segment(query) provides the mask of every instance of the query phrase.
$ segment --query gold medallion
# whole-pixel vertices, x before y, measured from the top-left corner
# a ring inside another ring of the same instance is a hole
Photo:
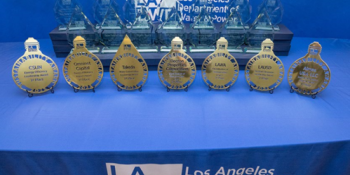
[[[289,69],[288,74],[288,81],[291,88],[291,92],[295,91],[302,94],[307,95],[312,95],[314,99],[317,94],[325,89],[328,85],[330,81],[331,77],[331,72],[327,64],[322,60],[320,54],[323,47],[317,42],[313,42],[309,47],[308,53],[303,57],[297,60],[293,63]]]
[[[26,51],[24,55],[17,60],[14,65],[12,71],[12,76],[14,81],[19,88],[27,92],[30,97],[34,94],[38,94],[47,92],[47,91],[51,90],[52,94],[54,92],[53,88],[55,87],[59,78],[59,71],[57,66],[53,60],[41,52],[39,42],[33,38],[28,38],[25,43],[25,47]]]
[[[191,57],[184,52],[183,47],[183,41],[179,37],[175,37],[172,41],[171,45],[172,49],[169,53],[162,58],[158,66],[158,74],[159,78],[163,85],[167,87],[168,91],[171,89],[179,90],[183,89],[187,91],[189,86],[193,83],[196,75],[196,67],[195,63]]]
[[[284,76],[284,67],[282,61],[275,55],[273,51],[274,45],[273,40],[267,39],[262,42],[262,49],[259,54],[250,59],[246,66],[245,73],[245,77],[247,81],[250,86],[251,90],[255,89],[261,91],[268,91],[272,94],[275,88],[277,88],[283,80]]]
[[[230,87],[236,82],[239,74],[239,65],[234,57],[227,51],[228,45],[228,41],[222,36],[217,42],[217,48],[215,52],[208,56],[205,60],[202,65],[202,77],[205,83],[209,86],[209,90],[214,89],[225,89],[229,92]]]
[[[85,39],[78,35],[74,40],[74,47],[73,51],[66,59],[63,66],[63,73],[66,80],[69,85],[73,87],[75,91],[82,90],[94,90],[100,83],[103,77],[103,66],[99,58],[93,54],[88,51],[86,47],[86,43]]]
[[[115,56],[111,63],[110,68],[110,74],[113,81],[118,87],[119,90],[123,89],[126,90],[134,90],[138,89],[142,92],[142,87],[147,80],[148,76],[148,67],[145,61],[135,47],[128,36],[126,35]]]

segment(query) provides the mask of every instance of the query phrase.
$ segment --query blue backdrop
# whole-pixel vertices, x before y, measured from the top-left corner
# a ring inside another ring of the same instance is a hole
[[[350,1],[342,0],[331,1],[319,0],[292,0],[281,0],[285,9],[285,13],[283,23],[295,33],[295,36],[302,37],[333,38],[350,38],[350,23],[347,22],[350,12],[348,8],[350,5]],[[57,26],[53,11],[55,0],[41,0],[37,1],[19,0],[1,1],[0,13],[2,26],[0,30],[0,42],[13,41],[23,41],[30,36],[40,39],[49,38],[49,32]],[[92,7],[95,0],[80,0],[83,9],[89,18],[93,21],[92,12]],[[256,17],[257,6],[263,1],[261,0],[251,0],[253,11],[252,18]],[[117,0],[123,4],[125,0]]]

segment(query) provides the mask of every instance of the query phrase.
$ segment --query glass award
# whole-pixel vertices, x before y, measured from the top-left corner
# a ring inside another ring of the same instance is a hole
[[[127,29],[131,29],[133,23],[135,22],[136,18],[136,9],[135,0],[126,0],[123,7],[124,21],[125,26],[126,24]]]
[[[94,5],[94,17],[97,23],[96,28],[101,28],[102,30],[107,29],[122,29],[123,27],[123,23],[119,16],[119,6],[116,0],[96,0],[96,1]]]
[[[159,42],[161,45],[160,51],[163,52],[167,52],[167,53],[172,49],[171,46],[171,40],[177,36],[181,38],[182,40],[186,40],[187,35],[185,31],[185,27],[180,14],[178,10],[177,11],[175,7],[173,7],[170,12],[167,19],[161,24],[157,30],[158,38],[159,38]]]
[[[273,50],[274,44],[272,40],[266,39],[262,44],[261,50],[259,54],[250,59],[246,66],[245,71],[245,77],[251,89],[249,90],[268,91],[272,94],[274,90],[280,85],[284,77],[284,67],[282,61],[274,54]]]
[[[100,49],[97,45],[100,41],[100,38],[98,33],[95,27],[83,12],[81,8],[78,6],[76,6],[75,10],[67,27],[66,33],[68,42],[70,45],[74,47],[74,39],[78,36],[80,36],[84,38],[86,42],[86,47],[90,52],[95,53],[99,53]]]
[[[59,72],[58,68],[56,64],[52,59],[45,55],[40,51],[40,46],[38,41],[33,38],[29,38],[25,42],[25,47],[26,51],[23,56],[20,57],[15,63],[12,70],[12,76],[14,81],[19,88],[28,93],[28,96],[31,97],[35,94],[40,94],[45,92],[50,91],[54,94],[54,88],[59,78]]]
[[[213,21],[207,9],[207,5],[210,5],[207,0],[198,0],[196,1],[198,2],[193,5],[193,11],[194,11],[199,8],[199,13],[198,15],[194,17],[194,23],[192,24],[192,28],[190,36],[190,41],[191,45],[190,48],[190,52],[214,52],[215,50],[215,44],[217,36],[216,35],[216,29],[214,26]]]
[[[76,9],[76,7],[79,7],[79,5],[76,0],[56,0],[55,6],[54,7],[55,17],[57,21],[59,24],[59,30],[62,31],[66,30],[68,25],[70,21],[72,16]],[[84,27],[78,25],[75,27],[82,29]],[[70,27],[73,28],[73,27],[74,26]]]
[[[229,91],[234,84],[237,80],[239,73],[239,65],[236,60],[228,51],[228,41],[222,36],[217,42],[217,47],[215,52],[208,56],[205,60],[202,65],[202,77],[205,83],[209,86],[209,90],[214,89],[225,90]]]
[[[318,42],[313,42],[309,47],[308,53],[303,57],[295,61],[290,67],[288,73],[288,81],[291,88],[291,92],[295,91],[301,94],[307,95],[311,95],[313,99],[316,98],[316,95],[325,89],[329,85],[331,77],[331,73],[330,69],[326,63],[322,60],[320,55],[322,48]]]
[[[252,24],[248,34],[248,41],[249,47],[247,48],[247,52],[250,53],[258,53],[261,47],[261,43],[267,38],[274,40],[274,36],[275,32],[279,30],[278,24],[282,21],[282,19],[284,11],[282,4],[279,0],[264,0],[262,4],[259,7],[259,12],[258,16]]]
[[[184,52],[183,47],[183,42],[180,37],[175,37],[172,41],[172,50],[162,58],[158,66],[158,75],[161,82],[166,87],[168,92],[172,89],[176,90],[180,90],[184,89],[187,93],[189,87],[193,82],[195,78],[196,74],[196,67],[195,63],[191,57]]]
[[[155,45],[155,35],[151,18],[145,6],[141,6],[141,8],[137,15],[135,20],[131,27],[132,28],[131,35],[130,37],[139,52],[158,52],[158,46]]]
[[[78,35],[74,40],[74,47],[73,51],[65,60],[63,67],[63,71],[64,77],[67,82],[74,90],[76,93],[80,90],[93,90],[95,93],[95,88],[99,85],[103,77],[103,66],[99,58],[88,50],[86,47],[86,42],[84,38]]]
[[[231,52],[243,52],[242,45],[243,45],[245,41],[246,35],[249,29],[249,25],[248,24],[251,18],[251,7],[248,0],[233,0],[228,6],[229,12],[229,16],[227,16],[227,20],[225,22],[222,27],[221,35],[225,37],[228,41],[229,45],[228,46],[228,51]]]
[[[118,51],[112,61],[110,67],[110,74],[113,81],[117,86],[119,91],[124,90],[137,90],[142,91],[142,86],[146,83],[148,76],[148,68],[147,64],[135,47],[128,36],[126,35]]]

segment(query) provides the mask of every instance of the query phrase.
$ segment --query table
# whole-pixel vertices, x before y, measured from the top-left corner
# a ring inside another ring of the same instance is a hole
[[[280,86],[272,95],[267,92],[249,91],[249,87],[244,78],[244,71],[240,71],[239,79],[229,92],[223,91],[209,91],[202,79],[200,71],[188,92],[180,91],[172,91],[168,93],[159,80],[156,71],[150,71],[149,78],[142,91],[118,92],[106,68],[102,83],[94,93],[90,91],[74,93],[72,88],[65,82],[62,72],[54,94],[48,93],[29,98],[26,93],[17,88],[11,77],[12,64],[24,53],[24,43],[0,43],[1,62],[0,67],[0,152],[0,174],[66,174],[147,175],[204,175],[275,174],[279,175],[322,174],[342,175],[350,174],[350,94],[349,90],[350,80],[350,40],[335,39],[294,38],[289,57],[281,57],[287,71],[292,62],[306,54],[309,44],[317,40],[324,46],[321,55],[332,71],[332,79],[327,89],[318,95],[316,99],[290,92],[286,77]],[[55,58],[50,39],[40,40],[42,52],[54,59],[61,71],[64,58]]]

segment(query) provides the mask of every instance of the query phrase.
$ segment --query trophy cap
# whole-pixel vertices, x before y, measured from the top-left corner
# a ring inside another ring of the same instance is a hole
[[[320,42],[315,42],[317,41],[313,42],[314,43],[310,44],[309,49],[309,53],[313,55],[319,55],[321,53],[322,47],[319,43]]]
[[[221,49],[227,49],[228,45],[228,42],[226,38],[225,37],[221,37],[217,42],[217,49],[223,50]]]
[[[85,47],[86,46],[86,42],[84,38],[80,36],[78,36],[74,39],[73,43],[75,48],[78,48],[78,46],[81,47]]]
[[[40,46],[38,41],[32,37],[29,37],[25,42],[25,49],[28,51],[34,51],[34,50],[36,51],[40,49]],[[36,46],[36,48],[35,48],[31,46]]]
[[[274,42],[270,39],[269,38],[265,39],[262,43],[262,49],[264,52],[269,51],[273,51],[274,46]]]

